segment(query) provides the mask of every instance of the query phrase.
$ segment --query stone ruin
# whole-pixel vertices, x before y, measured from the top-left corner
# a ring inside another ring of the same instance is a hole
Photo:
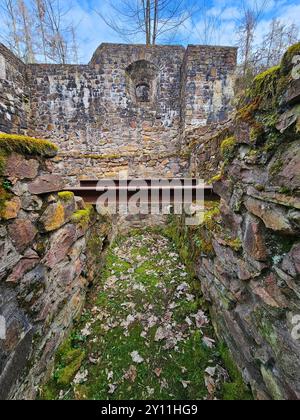
[[[120,171],[128,171],[129,176],[150,177],[178,177],[187,173],[189,164],[185,151],[185,133],[194,127],[205,126],[227,120],[232,110],[231,100],[233,96],[237,52],[236,48],[226,47],[192,46],[185,48],[178,46],[164,46],[148,47],[139,45],[102,44],[96,51],[88,65],[24,64],[2,45],[0,45],[0,131],[11,133],[22,133],[41,138],[48,138],[59,146],[60,151],[55,160],[54,172],[66,176],[69,184],[73,185],[83,178],[95,179],[117,177]]]
[[[135,177],[178,177],[184,175],[202,178],[211,183],[220,200],[207,203],[208,209],[203,225],[187,228],[183,218],[175,218],[168,228],[181,251],[182,258],[194,273],[209,307],[217,336],[228,346],[245,380],[258,400],[300,400],[300,349],[299,326],[300,302],[300,145],[300,80],[291,78],[295,54],[300,55],[300,44],[291,47],[284,56],[281,65],[258,76],[243,103],[231,119],[236,52],[234,48],[191,46],[186,48],[167,46],[149,48],[141,46],[103,44],[96,52],[90,64],[85,66],[25,65],[4,47],[0,45],[0,131],[49,138],[58,148],[48,142],[36,143],[27,138],[21,140],[15,149],[0,136],[0,182],[0,316],[6,317],[7,329],[6,340],[0,339],[0,399],[34,399],[51,373],[54,355],[84,303],[88,286],[92,284],[101,263],[102,251],[115,233],[116,223],[109,218],[100,217],[79,198],[68,192],[52,193],[63,189],[65,183],[76,186],[80,179],[115,178],[122,169]]]

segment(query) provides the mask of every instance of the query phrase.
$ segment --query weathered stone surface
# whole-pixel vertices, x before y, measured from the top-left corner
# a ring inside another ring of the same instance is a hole
[[[38,255],[35,251],[31,250],[28,250],[24,255],[24,256],[14,268],[12,272],[6,281],[9,283],[16,283],[20,281],[23,277],[25,273],[31,270],[39,263],[40,259]]]
[[[229,181],[227,180],[223,180],[215,182],[214,181],[213,189],[214,187],[214,192],[220,196],[223,199],[227,201],[229,201],[232,193],[232,186],[231,186]]]
[[[59,191],[63,189],[64,183],[62,177],[57,175],[52,175],[48,174],[50,175],[42,175],[36,179],[28,185],[29,192],[32,194],[40,194],[47,193],[55,191]]]
[[[256,260],[261,261],[265,261],[268,255],[267,248],[264,235],[263,226],[262,222],[258,219],[252,216],[248,215],[245,221],[245,229],[243,241],[243,245],[244,249],[250,256]]]
[[[247,197],[244,202],[245,205],[248,211],[260,218],[264,223],[266,227],[273,230],[277,232],[281,232],[287,234],[294,234],[295,230],[290,221],[287,212],[284,208],[270,203],[266,203],[260,200],[255,199]]]
[[[3,209],[1,213],[1,217],[2,215],[3,219],[8,220],[15,219],[18,215],[19,212],[21,208],[21,202],[19,198],[17,197],[13,197],[13,198],[6,202]]]
[[[300,274],[300,243],[299,243],[295,245],[294,245],[291,250],[284,258],[281,266],[282,270],[289,274],[290,276],[295,277]]]
[[[10,178],[19,179],[34,179],[38,173],[39,163],[37,160],[33,159],[28,160],[22,156],[18,154],[12,153],[7,159],[5,169],[5,176]]]
[[[17,250],[21,252],[25,250],[32,242],[37,234],[37,230],[30,220],[26,219],[17,219],[9,226],[8,230],[11,238]]]
[[[268,168],[270,175],[270,182],[274,185],[276,185],[293,190],[300,188],[300,160],[299,139],[289,145],[285,151],[279,151],[274,157],[269,164]]]
[[[27,304],[25,305],[29,305],[31,312],[35,312],[34,304],[43,294],[45,291],[47,276],[47,270],[45,266],[39,264],[32,270],[26,273],[22,278],[19,284],[19,298]]]
[[[254,198],[260,199],[260,200],[285,206],[288,207],[293,207],[300,210],[300,198],[295,195],[290,195],[273,192],[258,191],[256,188],[252,187],[248,187],[247,191],[247,195]]]
[[[254,294],[260,297],[263,302],[267,305],[276,308],[289,308],[289,303],[287,299],[284,295],[281,290],[278,286],[278,278],[274,273],[270,273],[266,278],[250,282],[250,286]]]
[[[41,217],[39,221],[42,231],[49,232],[56,230],[65,224],[70,221],[72,215],[76,209],[74,197],[67,201],[63,201],[59,200],[58,202],[50,204],[45,211]]]
[[[293,80],[292,82],[287,89],[287,90],[283,98],[283,102],[293,104],[299,102],[300,98],[300,79],[296,80]]]
[[[81,197],[75,197],[76,209],[79,210],[84,210],[86,207],[86,205],[84,201]]]
[[[65,226],[56,233],[53,234],[50,241],[50,245],[49,249],[46,254],[43,262],[47,267],[52,268],[58,263],[64,259],[68,253],[71,247],[77,239],[77,234],[76,227],[71,224]]]
[[[33,328],[28,327],[27,331],[22,332],[22,335],[20,336],[20,340],[9,356],[8,360],[6,360],[5,368],[0,374],[0,399],[5,400],[9,398],[11,389],[19,379],[23,373],[29,361],[30,355],[31,355],[32,343],[34,332]]]
[[[1,239],[0,244],[0,262],[1,260],[0,269],[0,279],[2,279],[7,273],[7,271],[14,267],[18,262],[21,258],[21,256],[16,249],[12,242],[7,238],[3,239]]]
[[[287,111],[283,114],[281,115],[278,123],[276,128],[282,133],[283,133],[291,126],[297,122],[298,118],[300,118],[300,105],[296,105],[296,106],[292,108],[293,109]]]
[[[241,280],[248,280],[257,276],[261,273],[257,270],[247,262],[241,258],[237,257],[233,250],[227,247],[221,246],[217,241],[213,241],[213,246],[216,254],[220,262],[226,270],[226,271],[230,276],[239,278]]]
[[[242,217],[233,212],[226,202],[225,200],[221,200],[220,208],[222,216],[222,217],[225,227],[229,229],[233,237],[237,238],[241,235],[241,231]]]
[[[28,211],[40,211],[42,207],[43,203],[43,202],[39,197],[31,195],[28,193],[27,193],[22,196],[22,209]]]

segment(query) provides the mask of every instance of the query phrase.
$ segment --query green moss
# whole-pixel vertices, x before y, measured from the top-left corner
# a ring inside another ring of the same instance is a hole
[[[238,109],[236,119],[237,117],[237,121],[240,121],[248,123],[253,123],[255,122],[254,117],[256,112],[259,108],[261,102],[261,98],[252,98],[250,102],[243,106]],[[249,95],[250,97],[250,92]]]
[[[86,228],[89,224],[94,210],[92,205],[88,206],[87,205],[86,209],[76,211],[72,216],[71,221],[76,224],[80,225],[81,227]]]
[[[58,193],[58,196],[61,201],[68,202],[73,200],[74,198],[74,193],[72,192],[67,191],[63,191]]]
[[[226,162],[230,162],[235,156],[235,152],[237,144],[236,138],[233,136],[224,140],[221,145],[221,152],[223,157]]]
[[[5,150],[1,150],[1,146],[0,149],[0,178],[3,175],[5,170],[7,157],[7,152]]]
[[[222,178],[222,173],[220,173],[216,175],[211,178],[208,182],[208,184],[212,185],[213,184],[221,180]]]
[[[253,396],[250,390],[245,384],[242,376],[237,366],[232,357],[228,348],[222,343],[219,347],[219,351],[225,367],[229,374],[232,382],[223,384],[222,399],[225,400],[253,400]]]
[[[288,49],[284,55],[281,62],[281,72],[284,76],[288,75],[291,71],[295,63],[292,63],[292,60],[295,55],[300,55],[300,42],[297,43],[290,47]]]
[[[250,130],[250,138],[251,142],[255,144],[261,142],[263,138],[265,133],[264,126],[261,124],[255,124],[257,125],[253,125]]]
[[[26,155],[40,156],[47,157],[52,157],[56,155],[58,150],[57,146],[50,142],[46,140],[38,139],[26,136],[17,135],[13,134],[6,134],[0,133],[0,150],[10,153],[14,152]]]
[[[270,169],[270,172],[271,176],[275,176],[282,170],[284,163],[281,159],[278,159],[272,166]]]
[[[261,371],[264,381],[270,394],[275,401],[280,401],[285,399],[276,379],[272,371],[262,366]]]
[[[237,252],[241,250],[242,248],[242,242],[240,238],[235,238],[237,239],[230,239],[226,242],[229,247],[233,249],[233,250]]]
[[[260,97],[264,102],[268,100],[272,102],[276,98],[277,90],[277,84],[280,77],[280,66],[275,66],[265,71],[254,78],[252,86],[250,90],[250,96],[253,98]]]
[[[206,202],[205,204],[205,208],[204,219],[202,224],[205,228],[211,232],[215,232],[218,231],[220,224],[220,217],[221,213],[220,208],[220,202],[216,201],[212,201],[210,202]]]
[[[76,374],[80,368],[85,357],[85,352],[82,350],[73,348],[71,339],[69,338],[62,344],[57,353],[56,359],[57,369],[55,370],[54,379],[58,386],[62,387],[66,387],[70,385]]]
[[[81,156],[87,159],[98,160],[109,160],[120,159],[124,156],[120,154],[112,154],[102,155],[90,154],[86,154]]]

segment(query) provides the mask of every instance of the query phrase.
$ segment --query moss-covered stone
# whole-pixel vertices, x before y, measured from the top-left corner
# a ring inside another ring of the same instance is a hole
[[[63,191],[58,193],[58,196],[61,201],[68,202],[73,200],[74,198],[74,193],[72,192],[67,191]]]
[[[48,208],[47,213],[43,215],[42,220],[45,231],[50,232],[55,230],[61,227],[65,222],[65,208],[63,204],[59,202],[53,204]]]
[[[82,350],[73,348],[71,338],[65,341],[59,349],[57,353],[56,360],[58,367],[56,371],[54,377],[57,384],[61,387],[66,387],[70,385],[76,374],[80,368],[85,357],[85,352]]]
[[[227,162],[231,161],[235,156],[235,152],[237,144],[236,138],[233,136],[228,138],[227,138],[222,142],[221,147],[221,152],[224,159]]]
[[[295,64],[295,63],[292,62],[293,57],[296,55],[300,55],[300,42],[299,42],[288,48],[288,49],[284,55],[281,62],[281,74],[285,76],[289,74]]]
[[[267,100],[269,105],[274,105],[274,99],[277,97],[278,81],[280,77],[280,66],[276,66],[269,69],[255,77],[252,84],[250,91],[250,97],[255,98],[260,97],[264,104]]]
[[[274,375],[270,370],[263,366],[262,365],[261,371],[263,378],[268,390],[270,393],[273,399],[277,401],[283,400],[285,399],[281,391],[276,379]]]
[[[242,376],[228,348],[222,343],[219,347],[219,351],[222,359],[224,363],[225,367],[229,374],[232,382],[223,384],[222,400],[253,400],[253,396],[250,390],[245,384]]]
[[[76,211],[72,216],[71,221],[76,224],[80,225],[81,227],[86,228],[88,225],[91,219],[91,217],[94,211],[93,206],[89,205],[91,206],[87,206],[86,209]]]
[[[13,152],[25,155],[29,155],[47,157],[53,157],[57,154],[58,148],[54,144],[49,141],[30,137],[12,134],[8,134],[0,133],[0,150],[4,151],[8,153],[13,153]]]

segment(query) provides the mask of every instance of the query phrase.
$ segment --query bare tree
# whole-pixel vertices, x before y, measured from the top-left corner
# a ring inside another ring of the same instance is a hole
[[[240,48],[240,52],[242,64],[242,71],[244,77],[249,69],[251,57],[253,52],[253,47],[255,31],[261,19],[268,4],[269,0],[254,0],[251,8],[244,0],[242,3],[242,18],[240,19],[238,31],[238,44]]]
[[[72,40],[71,48],[72,56],[72,62],[75,64],[79,64],[79,49],[77,37],[75,24],[73,22],[70,28]]]
[[[3,42],[5,42],[11,50],[15,52],[21,58],[21,44],[19,36],[18,25],[17,19],[18,13],[16,2],[13,0],[2,0],[0,3],[1,14],[2,14],[7,31],[3,31],[0,36]]]
[[[43,53],[44,62],[46,63],[48,62],[47,45],[47,33],[46,12],[46,6],[44,0],[34,0],[33,3],[33,10],[35,14],[37,23],[37,30],[40,36],[42,49]]]
[[[96,11],[105,23],[126,41],[131,41],[142,38],[145,40],[146,45],[154,45],[160,40],[168,36],[174,36],[184,25],[191,17],[195,11],[196,0],[191,6],[191,2],[187,0],[123,0],[119,1],[113,0],[108,0],[109,4],[113,11],[113,15],[107,16],[100,11]]]
[[[256,67],[258,67],[262,70],[276,65],[280,63],[281,58],[288,47],[293,44],[297,42],[299,33],[298,27],[294,24],[286,25],[277,19],[273,19],[270,25],[269,31],[263,39],[262,43],[259,47],[255,55],[256,59]]]
[[[77,29],[75,25],[69,21],[68,16],[70,10],[63,0],[0,0],[0,10],[4,18],[5,26],[4,30],[0,35],[0,39],[17,54],[16,55],[27,63],[32,63],[36,61],[64,64],[72,61],[78,63],[78,52]]]
[[[18,9],[20,21],[20,29],[24,35],[24,45],[23,60],[27,63],[34,63],[35,61],[34,47],[33,43],[32,30],[33,24],[32,17],[24,1],[25,0],[18,0]]]

